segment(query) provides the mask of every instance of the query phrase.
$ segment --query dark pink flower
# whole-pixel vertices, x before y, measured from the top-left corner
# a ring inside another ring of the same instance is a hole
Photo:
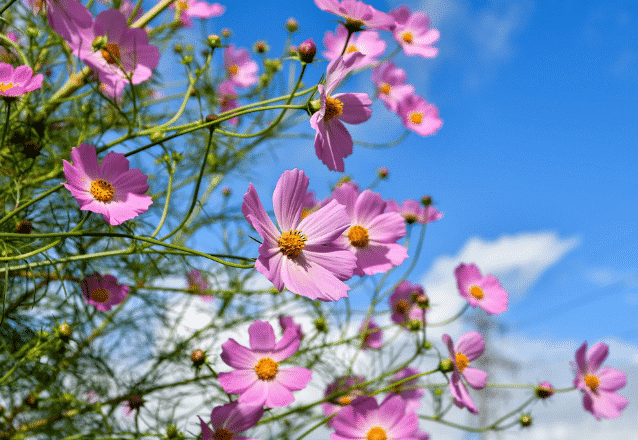
[[[217,88],[217,97],[221,112],[224,113],[235,109],[239,107],[239,103],[237,101],[238,94],[235,88],[235,86],[231,79],[226,79],[219,84]],[[238,117],[235,117],[228,120],[229,124],[236,125],[240,122],[239,121]]]
[[[224,391],[230,394],[240,394],[237,402],[270,407],[279,407],[288,405],[295,401],[292,391],[297,391],[305,388],[312,376],[312,371],[301,367],[280,368],[280,362],[291,356],[299,349],[300,339],[298,332],[293,328],[288,328],[279,342],[275,342],[275,335],[272,326],[267,322],[257,320],[249,327],[250,349],[239,344],[232,338],[223,344],[221,357],[224,362],[236,370],[225,373],[219,373],[218,380]]]
[[[87,303],[94,305],[99,311],[109,311],[113,305],[120,304],[129,293],[129,286],[119,284],[114,276],[108,275],[102,276],[100,273],[96,272],[84,278],[81,284],[81,289]]]
[[[251,59],[248,51],[245,48],[237,49],[232,44],[224,49],[224,66],[229,78],[236,86],[244,88],[250,87],[258,82],[257,73],[258,67],[256,62]]]
[[[346,25],[350,27],[354,30],[360,30],[365,26],[380,30],[389,30],[394,26],[395,20],[389,15],[377,10],[371,6],[357,0],[328,0],[315,0],[316,6],[325,11],[340,16],[346,20]]]
[[[485,345],[484,341],[480,333],[473,331],[461,336],[454,346],[450,336],[445,333],[442,337],[443,341],[447,346],[454,369],[452,373],[452,377],[450,381],[450,391],[454,399],[455,405],[460,408],[466,408],[475,415],[478,411],[467,390],[461,378],[464,377],[470,386],[475,389],[481,389],[485,387],[487,379],[487,373],[482,370],[474,368],[469,366],[469,362],[474,360],[482,355],[484,351]]]
[[[211,414],[211,422],[213,429],[209,428],[207,424],[199,417],[202,434],[202,440],[232,439],[235,440],[248,440],[248,438],[237,434],[245,431],[256,425],[263,415],[264,412],[263,405],[243,404],[236,401],[221,406],[215,407]]]
[[[403,124],[409,129],[423,136],[427,136],[436,133],[442,125],[442,121],[439,117],[438,109],[433,104],[427,103],[424,99],[417,95],[412,94],[406,96],[398,105],[397,111],[402,120]]]
[[[363,322],[359,330],[359,333],[362,339],[361,350],[373,349],[378,349],[382,347],[383,343],[383,333],[381,327],[374,322],[373,318],[369,318]]]
[[[398,43],[402,46],[403,50],[406,55],[419,55],[423,57],[430,58],[435,57],[438,53],[438,49],[432,46],[439,38],[440,34],[438,30],[434,29],[430,29],[430,20],[426,14],[419,12],[411,14],[409,8],[405,6],[401,6],[389,13],[395,20],[395,26],[393,29],[393,36]]]
[[[177,9],[180,13],[179,19],[182,24],[189,27],[192,26],[192,22],[191,17],[204,19],[208,18],[221,16],[225,11],[225,7],[218,3],[210,4],[204,1],[192,0],[179,0],[169,6],[173,9]]]
[[[34,76],[31,68],[25,65],[22,65],[15,68],[12,65],[0,62],[0,96],[9,97],[16,97],[40,88],[42,86],[43,76],[41,73]]]
[[[200,271],[196,269],[192,269],[189,273],[186,274],[186,279],[188,286],[189,291],[199,295],[201,299],[207,301],[211,301],[213,298],[212,294],[208,292],[210,288],[210,285],[207,279],[203,277]]]
[[[398,395],[406,402],[406,412],[416,411],[421,405],[421,399],[424,394],[424,390],[418,386],[418,378],[416,378],[395,386],[387,396]],[[391,384],[416,375],[421,373],[417,368],[409,367],[405,367],[394,375],[391,379],[390,384]]]
[[[392,62],[387,61],[373,69],[372,76],[372,80],[376,87],[377,91],[377,97],[382,100],[388,109],[393,112],[397,113],[399,104],[402,101],[408,96],[414,94],[414,87],[406,83],[406,74],[404,70],[398,67]]]
[[[390,307],[392,311],[391,320],[400,325],[406,329],[411,321],[417,321],[422,322],[424,318],[425,310],[418,306],[416,302],[417,297],[425,294],[423,287],[419,284],[403,281],[395,289],[389,299]]]
[[[455,270],[455,275],[459,292],[469,303],[473,307],[479,306],[490,314],[494,314],[501,313],[507,310],[508,300],[508,294],[501,286],[499,281],[495,276],[491,275],[482,276],[480,271],[477,266],[473,264],[468,265],[461,263]]]
[[[289,327],[294,328],[297,332],[302,341],[305,335],[300,324],[296,324],[294,320],[291,316],[285,316],[281,315],[279,318],[279,322],[283,332]]]
[[[626,386],[626,373],[609,367],[599,368],[608,356],[609,348],[607,344],[597,343],[588,350],[586,340],[575,353],[575,362],[571,364],[576,368],[576,375],[573,384],[583,392],[583,407],[594,415],[598,421],[602,418],[610,419],[620,417],[622,410],[628,405],[629,401],[615,391]]]
[[[368,390],[362,389],[354,389],[345,394],[321,404],[326,417],[330,417],[341,409],[342,407],[350,405],[356,397],[366,394]],[[330,396],[332,394],[339,391],[343,391],[362,383],[366,381],[363,376],[353,375],[348,376],[338,377],[329,384],[328,384],[324,393],[324,397]],[[331,419],[326,425],[331,426]]]
[[[76,199],[82,209],[102,214],[105,221],[112,225],[118,225],[147,211],[152,202],[152,198],[145,194],[148,189],[147,176],[137,169],[129,169],[129,162],[123,154],[114,152],[109,152],[98,166],[96,150],[92,145],[81,144],[72,149],[71,156],[72,164],[63,159],[64,173],[67,181],[64,185]]]
[[[352,35],[349,40],[347,49],[345,50],[344,55],[354,52],[361,52],[364,56],[358,62],[353,65],[352,69],[362,68],[376,63],[385,50],[386,44],[379,36],[378,32],[370,30],[371,31],[365,31]],[[339,24],[334,34],[330,32],[326,32],[324,38],[324,46],[328,49],[322,53],[328,60],[333,61],[340,57],[348,36],[348,31],[343,25]]]
[[[407,224],[412,224],[416,222],[421,224],[430,223],[438,220],[443,217],[443,213],[438,211],[435,207],[431,206],[425,207],[415,200],[409,199],[405,200],[400,207],[397,202],[391,199],[387,200],[386,212],[399,212],[405,220]]]
[[[340,240],[343,245],[348,247],[357,257],[357,267],[353,273],[360,276],[386,272],[391,268],[399,265],[408,257],[407,250],[404,246],[395,242],[406,234],[405,220],[397,213],[391,212],[384,213],[386,203],[379,194],[366,190],[357,195],[351,187],[342,186],[333,191],[332,198],[345,206],[347,214],[350,218],[350,226],[343,234]]]
[[[44,0],[46,4],[48,22],[52,29],[68,42],[78,45],[82,43],[90,45],[93,37],[91,29],[93,25],[93,17],[88,9],[76,0]],[[32,4],[37,5],[39,1],[31,1]]]
[[[337,242],[340,236],[349,225],[349,220],[344,207],[337,202],[333,201],[302,219],[303,203],[307,196],[308,179],[302,171],[296,169],[283,172],[278,182],[273,195],[274,212],[280,228],[276,228],[264,209],[254,187],[250,184],[242,206],[242,212],[247,220],[264,239],[259,248],[259,257],[255,263],[255,268],[269,279],[279,291],[286,287],[292,292],[313,299],[319,299],[325,301],[335,301],[346,296],[350,288],[343,281],[351,278],[356,264],[356,257]]]

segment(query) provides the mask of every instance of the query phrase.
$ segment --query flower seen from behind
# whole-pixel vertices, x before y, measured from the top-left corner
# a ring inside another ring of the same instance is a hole
[[[417,305],[417,298],[425,295],[423,287],[419,284],[403,281],[395,289],[389,299],[390,307],[392,311],[391,320],[404,328],[408,328],[411,322],[423,322],[425,310]]]
[[[209,290],[210,289],[210,285],[207,279],[202,275],[200,271],[196,269],[192,269],[191,271],[186,274],[186,279],[189,291],[200,296],[200,298],[206,301],[209,301],[213,299],[213,297]]]
[[[211,4],[205,1],[191,0],[179,0],[173,3],[172,3],[170,7],[179,11],[179,20],[183,25],[188,27],[192,26],[192,22],[191,18],[199,18],[203,19],[221,16],[225,11],[225,7],[218,3]]]
[[[419,223],[421,224],[430,223],[438,220],[443,217],[443,213],[438,211],[434,206],[429,206],[425,207],[415,200],[411,199],[404,200],[404,201],[400,206],[396,201],[389,199],[391,200],[387,200],[386,212],[399,212],[405,220],[407,224]]]
[[[363,322],[359,329],[359,333],[361,338],[361,350],[374,349],[378,349],[382,347],[383,343],[383,333],[381,327],[374,322],[373,318],[369,318]]]
[[[421,12],[410,13],[409,7],[401,6],[389,13],[395,20],[395,25],[393,29],[393,36],[400,45],[406,55],[419,55],[423,57],[430,58],[435,57],[438,53],[438,49],[432,46],[439,38],[440,34],[438,30],[434,29],[430,29],[430,21],[427,15]]]
[[[108,275],[102,276],[100,273],[96,272],[82,279],[81,290],[86,302],[94,306],[101,311],[109,311],[113,305],[120,304],[129,293],[130,288],[126,285],[119,284],[114,276]]]
[[[473,307],[479,306],[490,314],[494,314],[501,313],[507,310],[508,300],[508,294],[501,286],[499,281],[495,276],[491,275],[482,276],[480,271],[476,265],[472,264],[467,265],[462,263],[455,270],[455,275],[459,292],[469,303]]]
[[[421,399],[425,393],[423,389],[418,386],[418,378],[396,385],[395,385],[388,397],[392,395],[399,395],[406,403],[406,412],[416,411],[421,405]],[[420,374],[420,372],[417,368],[409,367],[405,367],[392,376],[390,383],[391,385],[395,383],[416,375]]]
[[[364,2],[357,0],[315,0],[316,6],[325,11],[339,16],[345,19],[347,27],[354,31],[362,30],[364,26],[367,27],[380,30],[390,30],[394,25],[394,19],[389,15],[379,11]]]
[[[224,362],[236,370],[225,373],[219,373],[218,379],[224,391],[230,394],[240,394],[238,401],[240,403],[278,407],[290,405],[295,399],[291,391],[297,391],[305,388],[312,376],[312,371],[301,367],[280,368],[280,362],[291,356],[298,350],[301,338],[295,328],[291,327],[287,328],[282,338],[276,343],[273,327],[267,322],[256,320],[249,328],[250,348],[244,347],[231,338],[223,344],[221,357]]]
[[[263,406],[238,402],[238,400],[230,403],[220,406],[214,408],[211,414],[211,421],[212,429],[199,417],[202,434],[202,440],[248,440],[248,438],[237,434],[243,432],[256,425],[263,415],[264,411]]]
[[[19,96],[40,88],[42,86],[43,76],[42,74],[33,75],[32,69],[28,66],[22,65],[15,68],[10,64],[4,63],[0,63],[0,96],[12,98]]]
[[[152,198],[145,194],[148,189],[147,176],[137,169],[129,169],[129,162],[123,154],[114,152],[109,152],[98,166],[96,150],[92,145],[81,144],[72,149],[71,156],[72,164],[63,159],[64,173],[67,181],[64,185],[76,199],[82,209],[102,214],[105,221],[112,225],[118,225],[147,211],[152,202]]]
[[[359,52],[364,55],[352,68],[362,68],[376,63],[385,50],[386,44],[379,36],[378,32],[374,31],[364,31],[351,36],[348,42],[348,45],[344,53],[344,46],[348,38],[348,30],[342,25],[338,25],[334,34],[329,31],[325,33],[324,40],[324,46],[328,49],[322,53],[329,61],[333,61],[340,57],[342,53],[347,54],[354,52]]]

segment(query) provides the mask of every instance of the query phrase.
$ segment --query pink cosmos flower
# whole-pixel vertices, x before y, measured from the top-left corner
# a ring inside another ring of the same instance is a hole
[[[122,12],[112,9],[101,12],[94,21],[88,37],[68,40],[69,45],[75,54],[97,73],[99,81],[103,83],[113,91],[114,95],[119,96],[127,83],[138,84],[149,79],[152,74],[152,70],[158,65],[160,56],[159,49],[149,44],[146,32],[142,29],[128,27],[126,18]],[[94,39],[99,36],[106,37],[107,41],[105,48],[95,51],[92,46]]]
[[[404,69],[399,68],[392,62],[387,61],[373,69],[372,76],[372,80],[376,87],[378,98],[382,100],[387,108],[391,111],[396,113],[400,102],[410,95],[414,94],[414,86],[405,83],[407,77]]]
[[[466,407],[471,412],[475,414],[479,412],[472,400],[461,378],[464,377],[470,386],[475,389],[481,389],[485,387],[487,379],[487,373],[483,371],[469,366],[469,362],[474,360],[483,354],[485,346],[484,341],[480,333],[473,331],[461,336],[454,346],[450,336],[445,333],[442,337],[443,341],[447,346],[454,369],[450,383],[450,391],[454,399],[455,405],[460,408]]]
[[[432,104],[427,103],[424,99],[417,95],[412,94],[405,97],[398,105],[397,111],[405,127],[423,136],[431,135],[437,132],[442,125],[442,121],[439,117],[438,109]]]
[[[356,256],[337,243],[338,238],[349,225],[349,220],[344,207],[337,202],[333,201],[302,219],[303,200],[307,197],[308,179],[302,171],[295,169],[284,172],[277,183],[273,196],[274,213],[280,228],[276,228],[266,213],[252,184],[250,184],[242,205],[242,212],[247,220],[264,239],[259,248],[259,257],[255,263],[255,268],[269,279],[280,292],[285,287],[294,293],[313,299],[319,299],[325,301],[335,301],[346,296],[350,288],[343,282],[351,277],[356,264]]]
[[[224,362],[237,370],[225,373],[219,373],[218,380],[224,391],[230,394],[240,394],[237,402],[272,407],[279,407],[289,405],[295,400],[291,391],[296,391],[305,388],[312,376],[312,371],[301,367],[294,367],[281,369],[279,363],[291,356],[299,349],[300,339],[298,332],[293,328],[288,328],[279,342],[275,342],[275,335],[272,326],[267,322],[257,320],[249,327],[250,349],[239,344],[232,338],[223,344],[221,357]]]
[[[294,328],[297,332],[301,340],[304,340],[305,335],[300,324],[296,324],[294,320],[291,316],[285,316],[281,315],[278,319],[283,332],[289,327]]]
[[[400,396],[406,403],[406,412],[412,412],[417,410],[421,405],[421,399],[424,394],[424,390],[418,386],[418,379],[414,379],[403,383],[394,387],[391,393],[388,394],[388,397],[395,395]],[[394,374],[389,383],[394,383],[415,375],[420,374],[420,371],[416,368],[406,367]]]
[[[373,349],[378,349],[382,347],[383,343],[383,334],[382,330],[379,325],[374,322],[373,318],[369,318],[363,322],[359,330],[359,334],[363,340],[361,347],[362,350]]]
[[[443,217],[444,213],[438,211],[435,207],[431,206],[425,207],[415,200],[411,199],[406,200],[399,206],[397,202],[391,199],[387,200],[386,212],[399,212],[405,220],[407,224],[412,224],[416,222],[421,224],[430,223],[438,220]]]
[[[353,150],[353,141],[343,122],[351,124],[359,124],[368,120],[372,114],[369,106],[373,103],[366,93],[341,93],[331,96],[345,75],[365,56],[359,52],[354,52],[329,63],[325,87],[321,84],[317,85],[320,96],[321,109],[313,114],[310,120],[311,127],[316,130],[315,145],[316,154],[330,170],[343,172],[345,168],[343,159],[351,154]]]
[[[257,63],[251,59],[248,51],[243,48],[236,50],[233,44],[224,49],[224,67],[232,83],[239,87],[244,88],[250,87],[258,82],[257,72],[258,68]]]
[[[342,407],[350,405],[356,397],[367,394],[367,390],[363,388],[359,389],[354,389],[345,394],[321,404],[326,417],[329,417],[338,412]],[[332,394],[339,391],[346,390],[358,384],[364,383],[365,379],[363,376],[353,375],[338,377],[329,384],[328,384],[324,393],[324,397],[330,396]],[[328,421],[327,425],[331,426],[332,419]]]
[[[394,24],[394,19],[389,15],[377,10],[371,6],[357,0],[328,0],[314,0],[317,7],[325,11],[340,16],[346,20],[346,24],[354,30],[360,30],[365,26],[380,30],[390,30]]]
[[[409,7],[401,6],[389,13],[395,20],[395,26],[393,29],[393,36],[398,43],[402,46],[403,50],[406,55],[419,55],[423,57],[430,58],[435,57],[438,53],[438,49],[430,46],[439,39],[440,34],[438,30],[429,28],[430,21],[427,15],[421,12],[410,13]]]
[[[379,194],[366,190],[357,195],[355,191],[349,186],[341,186],[333,191],[332,198],[345,206],[347,214],[350,218],[350,227],[345,231],[340,239],[341,243],[357,256],[357,266],[353,273],[360,276],[386,272],[391,268],[399,265],[408,257],[407,250],[404,246],[395,242],[406,234],[405,220],[397,213],[391,212],[384,213],[386,203]]]
[[[207,279],[203,277],[200,271],[196,269],[192,269],[189,273],[186,274],[186,279],[188,286],[188,290],[194,293],[199,295],[202,300],[206,301],[210,301],[214,298],[210,292],[205,292],[210,289],[210,285]]]
[[[114,276],[108,275],[102,276],[100,273],[96,272],[84,278],[81,284],[81,289],[87,303],[94,305],[99,311],[109,311],[113,306],[121,303],[128,294],[130,289],[129,286],[119,284]]]
[[[67,181],[64,185],[76,199],[82,209],[102,214],[105,221],[112,225],[118,225],[147,211],[152,202],[152,197],[145,194],[148,189],[147,176],[137,169],[129,169],[129,162],[123,154],[114,152],[109,152],[98,166],[96,150],[92,145],[81,144],[72,149],[71,156],[72,164],[63,159],[63,169]]]
[[[226,79],[219,84],[217,88],[218,101],[220,108],[220,112],[224,113],[230,111],[239,107],[237,100],[238,93],[235,88],[234,82],[230,79]],[[236,125],[240,122],[239,121],[238,117],[235,117],[228,120],[229,124]]]
[[[406,329],[411,321],[416,321],[423,322],[425,310],[420,307],[416,304],[416,298],[421,295],[425,295],[423,287],[419,284],[403,281],[395,289],[389,299],[390,307],[392,311],[391,320]]]
[[[499,281],[495,276],[491,275],[482,276],[480,271],[477,266],[473,264],[468,265],[461,263],[455,270],[455,274],[457,281],[457,285],[460,293],[469,303],[473,307],[479,306],[490,314],[494,314],[501,313],[507,310],[508,300],[508,294],[501,286]]]
[[[211,422],[213,429],[209,428],[207,424],[199,417],[202,434],[202,440],[232,439],[235,440],[251,440],[248,438],[237,434],[242,432],[256,425],[263,415],[264,411],[262,405],[242,404],[236,401],[221,406],[215,407],[211,414]]]
[[[91,28],[93,25],[93,17],[89,10],[76,0],[43,0],[46,5],[48,22],[52,29],[69,43],[80,44],[82,40],[86,44],[91,44],[92,40],[92,35]],[[43,2],[39,0],[30,0],[34,9],[39,9]]]
[[[192,26],[192,22],[191,17],[206,19],[207,18],[221,16],[225,11],[225,7],[218,3],[210,4],[204,1],[190,0],[179,0],[169,6],[170,8],[180,10],[180,15],[179,20],[183,25],[188,27]]]
[[[32,91],[38,89],[42,86],[43,76],[41,73],[34,76],[31,68],[25,65],[22,65],[15,68],[12,65],[0,62],[0,96],[7,97],[17,97]]]
[[[594,415],[598,421],[602,418],[610,419],[620,417],[622,411],[629,403],[627,399],[615,392],[626,385],[626,373],[609,367],[599,368],[608,356],[609,349],[608,345],[603,343],[597,343],[588,350],[586,340],[575,353],[575,361],[576,375],[573,384],[583,392],[583,407]]]
[[[385,50],[386,44],[379,36],[378,32],[374,31],[363,31],[350,37],[347,48],[344,55],[354,52],[359,52],[364,55],[352,68],[362,68],[376,63]],[[348,32],[344,25],[339,24],[334,34],[330,32],[326,32],[324,38],[324,46],[328,49],[322,53],[328,60],[333,61],[340,57],[344,48],[348,36]]]
[[[335,433],[331,434],[330,440],[362,440],[369,439],[416,440],[415,434],[418,429],[418,417],[416,413],[407,411],[405,402],[400,396],[388,396],[379,406],[375,398],[362,396],[355,399],[352,404],[341,409],[337,415],[332,420],[331,427],[335,429]]]

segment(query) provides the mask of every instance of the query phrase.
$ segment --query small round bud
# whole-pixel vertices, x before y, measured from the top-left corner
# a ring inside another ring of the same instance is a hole
[[[36,143],[32,141],[26,141],[23,146],[22,153],[28,158],[34,159],[35,158],[40,155],[40,149],[37,143]]]
[[[378,174],[379,178],[384,179],[388,177],[389,173],[389,171],[387,167],[382,167],[378,170]]]
[[[539,384],[535,390],[535,393],[537,397],[541,399],[545,399],[551,397],[554,393],[554,389],[550,382],[544,381]]]
[[[25,398],[24,403],[25,405],[35,410],[38,406],[38,400],[39,400],[37,396],[33,394],[30,394]]]
[[[186,55],[182,57],[181,63],[185,65],[191,64],[193,60],[193,56],[191,55]]]
[[[259,54],[263,54],[267,52],[268,52],[269,48],[265,41],[259,41],[255,43],[254,47],[254,51]]]
[[[71,336],[72,336],[72,328],[69,324],[65,322],[65,323],[59,325],[58,327],[58,331],[59,337],[63,342],[67,342],[69,341]]]
[[[422,324],[421,320],[415,319],[413,319],[408,322],[408,327],[410,331],[417,331],[421,329],[422,328]]]
[[[222,189],[222,193],[225,197],[229,197],[231,193],[231,189],[229,187],[225,187]]]
[[[427,309],[429,306],[429,299],[427,295],[421,294],[417,295],[414,301],[417,305],[419,307],[423,309]]]
[[[292,45],[288,47],[288,51],[290,56],[298,56],[297,46]]]
[[[164,136],[163,132],[155,132],[151,134],[149,138],[150,138],[151,142],[157,142],[161,140]]]
[[[444,392],[444,390],[440,388],[435,388],[433,391],[434,395],[438,396],[442,396]]]
[[[17,225],[16,232],[20,234],[29,234],[32,232],[33,228],[31,222],[27,221],[22,221]]]
[[[179,432],[175,426],[173,425],[171,425],[167,427],[166,433],[166,437],[169,439],[174,439],[178,438],[179,434]]]
[[[319,318],[314,321],[315,328],[320,332],[326,332],[327,330],[327,324],[324,318]]]
[[[37,28],[29,26],[26,31],[26,35],[31,38],[36,38],[39,36],[40,32]]]
[[[0,406],[0,414],[1,416],[4,412],[4,408],[1,404]]]
[[[431,349],[432,348],[432,344],[428,341],[424,341],[423,346],[424,349],[427,350]]]
[[[221,32],[223,37],[225,38],[229,38],[231,35],[231,30],[227,28],[223,28]]]
[[[308,39],[300,44],[297,49],[299,56],[300,60],[305,63],[312,63],[317,52],[316,45],[312,39]]]
[[[527,427],[531,426],[532,422],[532,418],[530,414],[522,414],[520,418],[519,417],[519,422],[522,427]]]
[[[145,402],[140,395],[131,395],[127,400],[127,404],[131,411],[132,410],[138,410],[142,407]]]
[[[100,36],[95,37],[95,38],[92,43],[92,48],[94,51],[101,50],[106,48],[107,40],[105,37],[100,35]]]
[[[183,51],[183,45],[178,43],[173,46],[173,51],[177,54],[181,54]]]
[[[205,363],[206,361],[206,355],[201,349],[197,349],[192,352],[190,357],[192,362],[195,367],[199,367]]]
[[[454,369],[454,367],[451,359],[448,358],[441,361],[439,365],[439,369],[443,372],[452,372]]]
[[[286,22],[285,27],[288,32],[295,32],[299,29],[299,25],[297,21],[297,20],[292,17],[290,17]]]
[[[422,205],[428,207],[426,206],[430,206],[432,204],[432,200],[430,196],[428,195],[424,196],[423,196],[421,200]]]
[[[207,123],[208,122],[212,122],[218,119],[218,115],[214,114],[208,114],[205,119]]]
[[[207,37],[207,44],[212,48],[220,47],[221,43],[221,39],[219,35],[213,34],[212,34]]]

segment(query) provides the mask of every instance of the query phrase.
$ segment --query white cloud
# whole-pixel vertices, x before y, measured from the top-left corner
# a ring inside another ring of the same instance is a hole
[[[513,40],[516,33],[525,23],[529,14],[529,9],[521,4],[511,4],[504,15],[500,15],[492,10],[481,12],[476,18],[475,23],[472,29],[472,37],[479,50],[479,57],[486,62],[491,62],[498,59],[503,59],[512,55],[513,51]]]

